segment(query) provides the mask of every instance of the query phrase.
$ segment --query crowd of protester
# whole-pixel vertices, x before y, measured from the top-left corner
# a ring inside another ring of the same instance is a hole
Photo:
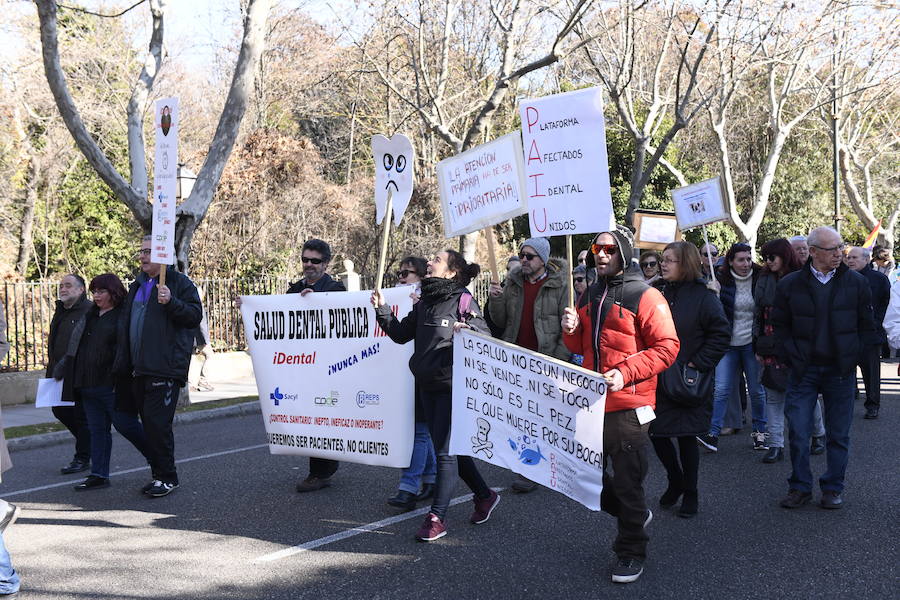
[[[618,520],[612,581],[626,583],[641,576],[649,538],[646,529],[653,516],[643,489],[651,447],[665,470],[668,484],[657,505],[687,519],[699,514],[700,451],[718,452],[720,436],[740,432],[749,405],[750,443],[768,465],[784,461],[786,440],[792,469],[782,507],[796,508],[811,501],[813,488],[809,454],[826,454],[826,470],[819,479],[821,507],[840,509],[859,366],[864,382],[864,418],[876,419],[880,409],[880,359],[900,343],[900,284],[891,285],[894,264],[887,249],[847,248],[836,230],[820,226],[807,235],[764,242],[757,263],[750,245],[735,243],[722,255],[713,243],[698,247],[683,241],[638,253],[629,229],[618,227],[597,234],[572,269],[564,259],[551,257],[549,239],[531,237],[508,262],[505,279],[491,284],[484,312],[466,288],[481,269],[450,249],[430,258],[404,257],[396,274],[398,285],[411,285],[414,304],[409,315],[392,316],[379,289],[371,294],[379,325],[396,344],[415,342],[410,368],[415,378],[415,438],[411,460],[388,504],[407,511],[430,499],[431,509],[415,537],[424,542],[447,535],[447,511],[458,474],[473,493],[472,524],[486,523],[501,499],[483,480],[472,457],[449,455],[453,333],[464,327],[489,333],[502,340],[600,373],[608,383],[603,445],[604,479],[600,507]],[[162,284],[159,265],[150,262],[150,240],[146,236],[138,253],[139,272],[127,290],[116,274],[99,274],[88,283],[75,273],[63,277],[50,331],[47,376],[63,381],[61,398],[75,403],[52,411],[74,436],[74,455],[61,473],[89,472],[76,491],[109,487],[112,426],[146,458],[152,475],[142,492],[157,499],[179,487],[172,423],[180,389],[186,385],[191,353],[209,346],[200,296],[191,280],[170,267]],[[326,242],[311,238],[302,248],[303,279],[289,286],[287,294],[345,290],[327,272],[333,253]],[[308,475],[296,483],[297,492],[315,492],[331,485],[340,463],[311,456]],[[0,500],[0,587],[0,591],[18,589],[18,580],[2,544],[2,531],[15,519],[16,507]],[[517,474],[510,488],[519,494],[537,491],[539,485]],[[727,413],[736,413],[738,421],[726,427]],[[569,305],[569,285],[574,285],[575,307]],[[7,466],[4,443],[0,459]]]

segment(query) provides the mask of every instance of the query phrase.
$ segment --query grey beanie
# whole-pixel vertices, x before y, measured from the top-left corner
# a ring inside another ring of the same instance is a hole
[[[529,246],[535,250],[536,254],[540,257],[544,264],[548,264],[550,253],[550,244],[546,237],[536,237],[535,238],[531,238],[522,243],[520,247],[520,252],[524,246]]]

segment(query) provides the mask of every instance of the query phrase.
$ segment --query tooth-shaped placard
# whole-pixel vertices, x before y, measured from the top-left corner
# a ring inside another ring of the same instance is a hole
[[[375,185],[376,223],[380,224],[384,218],[389,188],[392,192],[392,203],[395,226],[399,224],[411,198],[414,179],[414,151],[411,141],[405,135],[397,134],[390,138],[380,135],[373,136],[371,142],[375,167]]]

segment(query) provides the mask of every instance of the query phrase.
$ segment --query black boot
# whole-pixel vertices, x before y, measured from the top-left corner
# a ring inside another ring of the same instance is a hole
[[[416,502],[424,501],[429,499],[434,496],[435,484],[433,483],[423,483],[421,490],[415,497]]]
[[[396,496],[393,497],[388,500],[389,505],[408,511],[415,509],[416,498],[413,493],[403,490],[399,490]]]
[[[682,503],[677,513],[679,517],[686,518],[692,518],[698,513],[698,494],[696,490],[686,490],[683,496]]]
[[[674,506],[684,492],[682,486],[677,483],[673,483],[670,479],[668,487],[659,500],[660,507],[668,508]]]
[[[784,457],[784,452],[783,448],[777,447],[771,447],[762,460],[763,463],[770,464],[777,462],[782,461]]]

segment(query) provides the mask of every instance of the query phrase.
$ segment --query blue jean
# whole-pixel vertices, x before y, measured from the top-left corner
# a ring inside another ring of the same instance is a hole
[[[751,411],[754,431],[764,433],[766,429],[766,415],[765,411],[766,395],[759,379],[759,365],[753,352],[752,343],[742,346],[732,346],[721,359],[715,370],[715,383],[713,399],[713,411],[709,435],[719,436],[723,424],[729,398],[736,383],[739,379],[739,372],[743,370],[746,380],[751,403]]]
[[[0,533],[0,594],[11,594],[17,592],[20,587],[20,578],[18,574],[12,566],[11,562],[11,558],[5,546],[2,533]]]
[[[119,433],[135,446],[145,458],[149,457],[144,430],[136,415],[115,410],[115,390],[110,386],[97,386],[99,387],[81,388],[77,390],[85,411],[91,436],[91,475],[108,479],[112,444],[110,426],[113,425]]]
[[[426,422],[416,422],[414,443],[410,464],[411,465],[402,471],[400,482],[398,489],[415,494],[419,493],[421,483],[433,484],[436,478],[437,468],[435,452]]]
[[[826,446],[826,471],[819,480],[821,489],[840,492],[844,489],[844,478],[849,456],[849,436],[854,404],[855,373],[841,375],[832,367],[809,365],[801,375],[796,375],[792,370],[785,395],[785,415],[788,421],[788,425],[792,472],[788,480],[790,488],[808,493],[812,491],[812,473],[810,467],[810,440],[814,409],[819,392],[823,400]]]
[[[785,392],[766,387],[766,404],[768,439],[768,445],[771,447],[784,448],[785,397]],[[821,437],[825,435],[825,428],[823,419],[821,397],[814,406],[812,437]]]

